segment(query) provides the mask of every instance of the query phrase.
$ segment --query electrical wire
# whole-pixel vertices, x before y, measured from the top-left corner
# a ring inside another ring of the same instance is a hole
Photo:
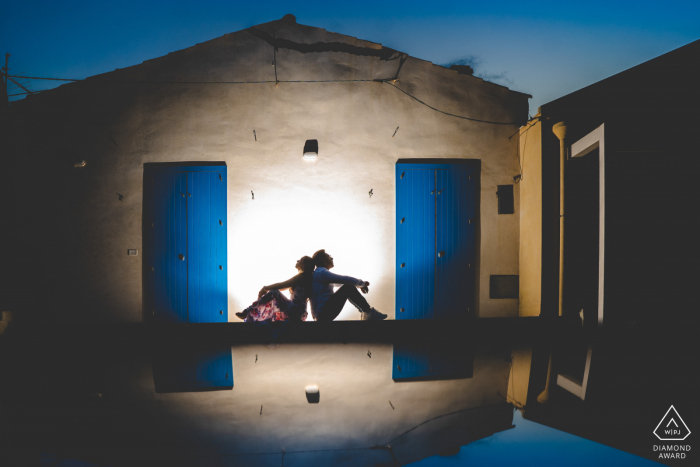
[[[530,118],[526,124],[522,126],[524,126],[529,125],[525,132],[529,131],[530,127],[531,129],[535,122],[536,123],[542,119],[549,119],[549,117],[535,116],[537,117]],[[521,131],[522,127],[512,134],[509,138],[510,139]]]
[[[525,134],[525,135],[522,154],[522,158],[521,160],[520,153],[520,149],[519,140],[518,143],[518,150],[517,152],[520,171],[520,177],[519,181],[522,181],[524,179],[523,174],[523,170],[525,154],[526,144],[527,142],[528,132],[526,129]]]
[[[435,111],[451,117],[472,121],[482,123],[492,124],[499,125],[516,125],[520,122],[500,122],[490,121],[478,119],[452,114],[438,109],[428,104],[391,83],[387,80],[383,80],[383,84],[388,84],[420,103]]]
[[[479,123],[502,125],[517,125],[519,122],[499,122],[473,118],[449,113],[432,106],[402,89],[390,82],[395,79],[362,79],[340,80],[270,80],[248,81],[136,81],[116,80],[84,79],[55,78],[43,77],[36,77],[13,75],[7,75],[8,77],[25,79],[46,80],[74,82],[86,82],[104,84],[140,84],[144,85],[167,84],[193,84],[216,85],[252,84],[305,83],[340,83],[363,82],[374,82],[386,84],[391,86],[412,99],[434,111],[451,117]],[[22,94],[14,94],[14,96]]]

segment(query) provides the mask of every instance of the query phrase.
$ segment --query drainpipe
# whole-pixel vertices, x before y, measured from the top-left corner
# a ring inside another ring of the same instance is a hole
[[[566,123],[562,121],[553,125],[552,131],[560,141],[560,204],[559,227],[559,277],[558,310],[558,316],[563,316],[563,291],[564,269],[564,210],[565,206],[564,189],[565,162],[566,158],[565,138],[567,129]],[[547,377],[545,389],[537,398],[538,402],[544,403],[548,402],[551,383],[554,376],[552,372],[552,354],[550,354]]]
[[[560,207],[559,228],[560,232],[559,239],[559,292],[558,313],[559,317],[563,315],[563,292],[564,270],[564,206],[565,208],[564,189],[565,161],[566,160],[565,137],[567,128],[565,122],[554,123],[552,130],[560,141]]]

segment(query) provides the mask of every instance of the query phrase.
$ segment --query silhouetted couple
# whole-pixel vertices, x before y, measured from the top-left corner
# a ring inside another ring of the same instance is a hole
[[[328,270],[334,267],[333,258],[322,249],[314,253],[313,257],[303,256],[296,264],[298,274],[286,281],[263,287],[259,293],[257,301],[235,316],[248,321],[266,321],[305,320],[307,316],[306,303],[310,299],[312,316],[317,321],[333,321],[341,311],[346,301],[350,301],[360,312],[362,320],[384,320],[388,315],[379,312],[369,305],[358,289],[364,294],[368,293],[369,282],[347,276],[343,276],[332,273]],[[286,298],[279,290],[290,289],[291,300]],[[333,284],[342,285],[337,291],[333,292]]]

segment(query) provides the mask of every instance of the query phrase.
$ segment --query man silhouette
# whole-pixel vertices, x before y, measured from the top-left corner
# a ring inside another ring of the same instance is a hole
[[[384,320],[388,315],[379,312],[368,304],[365,298],[357,291],[358,287],[364,294],[368,293],[369,282],[364,281],[348,276],[343,276],[332,273],[328,270],[334,267],[333,258],[322,249],[314,253],[313,258],[316,268],[313,275],[312,284],[312,293],[310,299],[312,316],[317,321],[333,321],[339,314],[348,299],[360,312],[362,320]],[[343,284],[334,294],[332,284]]]

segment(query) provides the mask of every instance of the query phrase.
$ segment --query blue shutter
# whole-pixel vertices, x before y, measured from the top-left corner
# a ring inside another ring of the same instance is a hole
[[[182,172],[152,174],[154,187],[151,214],[152,223],[151,250],[151,270],[145,271],[152,279],[153,292],[149,295],[153,296],[152,313],[159,322],[187,322],[187,222],[186,175]],[[184,255],[184,260],[178,259],[180,254]]]
[[[170,322],[178,323],[228,322],[227,273],[226,166],[180,166],[169,164],[147,164],[144,174],[144,261],[146,318],[150,309],[156,323]],[[165,347],[155,349],[153,365],[154,378],[157,392],[206,390],[231,388],[233,384],[232,363],[230,346],[191,346],[183,344],[175,348]]]
[[[467,342],[433,341],[424,341],[422,342],[398,342],[394,344],[393,358],[392,379],[396,381],[415,381],[442,380],[464,378],[470,378],[473,374],[473,350],[469,347]]]
[[[396,291],[396,319],[417,319],[434,318],[435,270],[435,171],[427,169],[415,169],[401,165],[396,165],[396,186],[397,218],[396,222],[397,242],[396,267],[397,274]]]
[[[184,343],[176,347],[159,345],[155,348],[153,356],[153,373],[156,393],[201,391],[223,389],[231,389],[233,385],[232,363],[230,346],[196,345]]]
[[[457,318],[471,316],[474,307],[475,267],[475,203],[474,180],[472,176],[472,167],[456,168],[449,170],[441,169],[436,171],[437,177],[437,221],[436,294],[435,318],[443,319]]]
[[[396,229],[397,233],[396,274],[396,319],[455,319],[472,315],[474,310],[475,271],[476,179],[478,171],[473,164],[454,164],[398,163],[396,167]],[[446,342],[407,342],[400,339],[394,344],[392,378],[399,381],[462,378],[472,377],[473,359],[462,343]]]
[[[227,304],[228,302],[227,291],[226,202],[226,171],[213,171],[187,172],[187,179],[189,208],[188,213],[188,248],[189,252],[188,291],[189,322],[228,322]]]
[[[395,342],[393,348],[393,360],[392,379],[397,380],[416,380],[423,379],[430,374],[430,345],[426,342]]]
[[[232,359],[230,346],[221,346],[219,347],[210,347],[202,349],[196,357],[194,363],[195,386],[203,388],[233,388]]]

